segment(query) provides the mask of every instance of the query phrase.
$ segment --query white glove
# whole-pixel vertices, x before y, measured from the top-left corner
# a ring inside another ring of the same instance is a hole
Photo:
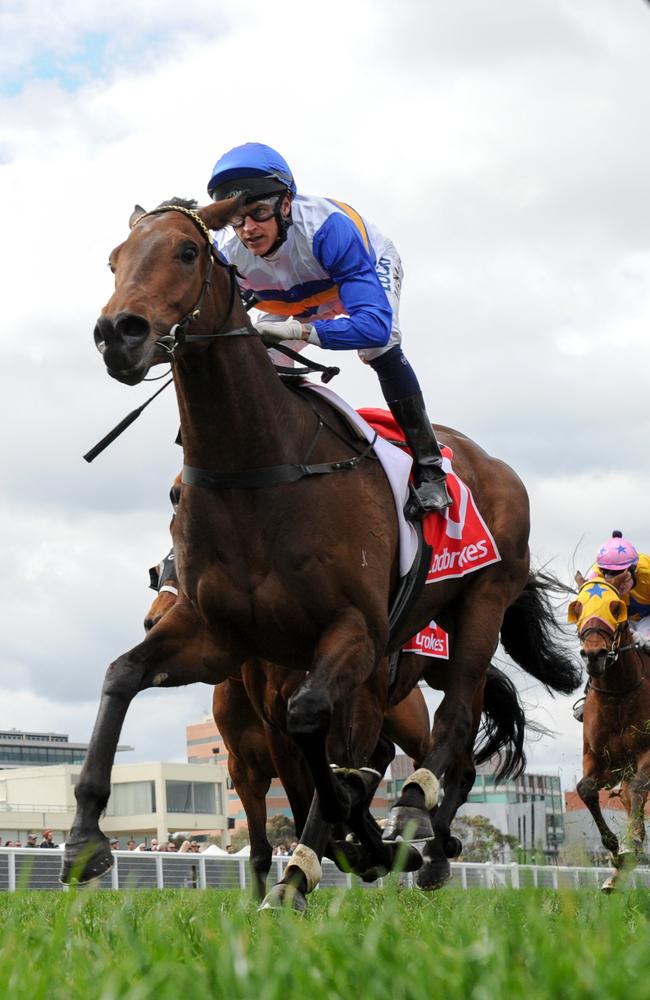
[[[294,318],[282,321],[265,321],[257,323],[256,327],[265,345],[270,346],[293,340],[299,340],[320,346],[320,340],[316,332],[311,325],[304,325]]]

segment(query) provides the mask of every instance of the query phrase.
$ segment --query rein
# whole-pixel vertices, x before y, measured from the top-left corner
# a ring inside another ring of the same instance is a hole
[[[629,643],[624,646],[620,645],[621,634],[618,628],[614,635],[610,649],[605,654],[607,664],[606,669],[614,664],[623,652],[635,650],[641,662],[641,677],[631,686],[621,691],[614,691],[598,687],[589,679],[589,689],[610,698],[623,697],[638,689],[647,679],[639,647],[636,642]],[[589,634],[593,633],[609,639],[609,630],[595,626],[591,626],[580,633],[579,637],[581,641]]]
[[[181,344],[212,339],[219,336],[260,336],[252,326],[241,327],[227,332],[223,330],[232,313],[237,292],[237,268],[223,260],[214,252],[208,228],[198,214],[192,210],[179,205],[166,204],[140,215],[134,223],[132,229],[145,218],[172,211],[179,212],[190,218],[205,238],[208,260],[198,300],[179,321],[172,326],[168,334],[158,339],[157,345],[167,352],[172,362],[176,350]],[[224,323],[220,329],[210,334],[187,334],[186,330],[189,325],[200,317],[206,296],[212,284],[213,269],[215,262],[228,271],[230,288],[228,306]]]
[[[198,300],[179,322],[173,325],[167,334],[158,339],[157,343],[169,356],[170,365],[173,365],[175,352],[181,344],[212,339],[216,337],[260,336],[253,326],[240,327],[230,331],[221,330],[208,334],[186,334],[187,327],[200,316],[206,295],[212,283],[213,270],[215,261],[229,272],[230,286],[228,309],[224,326],[228,321],[233,310],[238,288],[236,279],[238,274],[236,266],[227,263],[214,253],[208,228],[197,213],[180,205],[163,205],[149,212],[143,212],[134,222],[132,228],[139,224],[143,218],[170,211],[180,212],[192,220],[205,238],[207,243],[208,263]],[[138,418],[144,410],[174,380],[171,378],[147,400],[124,418],[82,457],[89,464],[100,454]],[[336,367],[326,366],[305,358],[283,345],[276,345],[275,349],[293,359],[301,361],[302,367],[298,369],[275,367],[279,374],[295,377],[301,377],[313,371],[320,372],[322,382],[327,383],[341,370]],[[248,309],[254,306],[253,301]]]

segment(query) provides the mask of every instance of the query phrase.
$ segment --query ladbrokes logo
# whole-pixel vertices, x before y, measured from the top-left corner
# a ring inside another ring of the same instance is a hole
[[[415,645],[422,650],[438,653],[445,653],[447,645],[446,640],[430,632],[425,631],[418,634],[415,638]]]
[[[451,552],[446,548],[441,552],[435,555],[432,560],[430,574],[440,573],[450,569],[461,569],[473,563],[480,561],[488,556],[489,550],[486,540],[482,539],[475,544],[469,544],[456,551]]]

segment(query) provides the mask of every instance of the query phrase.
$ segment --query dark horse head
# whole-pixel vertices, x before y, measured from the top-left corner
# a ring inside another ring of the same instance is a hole
[[[199,209],[195,202],[174,198],[148,213],[137,205],[129,220],[131,232],[128,238],[111,252],[108,263],[115,276],[115,291],[103,309],[94,329],[95,344],[102,355],[109,374],[119,381],[131,385],[141,382],[152,366],[169,361],[172,350],[181,340],[187,327],[201,312],[215,309],[214,301],[207,293],[212,277],[213,263],[221,264],[215,269],[214,280],[224,282],[224,302],[228,302],[228,269],[212,249],[210,231],[224,228],[239,203],[238,197]],[[225,306],[223,316],[213,316],[215,328],[223,327],[228,318]]]
[[[623,634],[628,629],[626,604],[620,597],[619,592],[613,584],[599,578],[586,581],[581,577],[582,582],[577,598],[570,603],[568,609],[568,622],[577,625],[580,644],[580,654],[590,677],[599,677],[603,675],[610,664],[615,661]]]

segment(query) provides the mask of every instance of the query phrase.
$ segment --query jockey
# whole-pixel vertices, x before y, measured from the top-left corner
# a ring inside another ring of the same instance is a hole
[[[598,549],[596,561],[587,575],[587,579],[601,578],[614,585],[627,606],[629,626],[638,644],[650,651],[650,556],[638,552],[633,544],[622,536],[622,532],[616,530]],[[573,706],[574,717],[581,722],[584,703],[583,698]],[[585,693],[589,686],[588,681]]]
[[[444,510],[450,503],[440,449],[427,414],[417,377],[402,351],[398,312],[402,275],[400,256],[392,243],[348,205],[330,199],[298,194],[292,172],[280,153],[261,143],[248,143],[228,151],[218,159],[208,185],[209,196],[216,202],[245,192],[246,200],[241,214],[231,220],[232,227],[214,234],[215,246],[229,263],[236,265],[240,276],[240,288],[244,301],[266,315],[255,325],[267,347],[289,341],[302,341],[332,350],[356,349],[361,359],[376,371],[385,400],[405,436],[414,457],[414,477],[421,511]]]
[[[628,616],[630,627],[641,644],[650,644],[650,556],[638,552],[631,542],[623,537],[621,531],[614,531],[598,550],[596,561],[588,575],[588,579],[600,577],[615,583],[616,588],[628,607]]]

